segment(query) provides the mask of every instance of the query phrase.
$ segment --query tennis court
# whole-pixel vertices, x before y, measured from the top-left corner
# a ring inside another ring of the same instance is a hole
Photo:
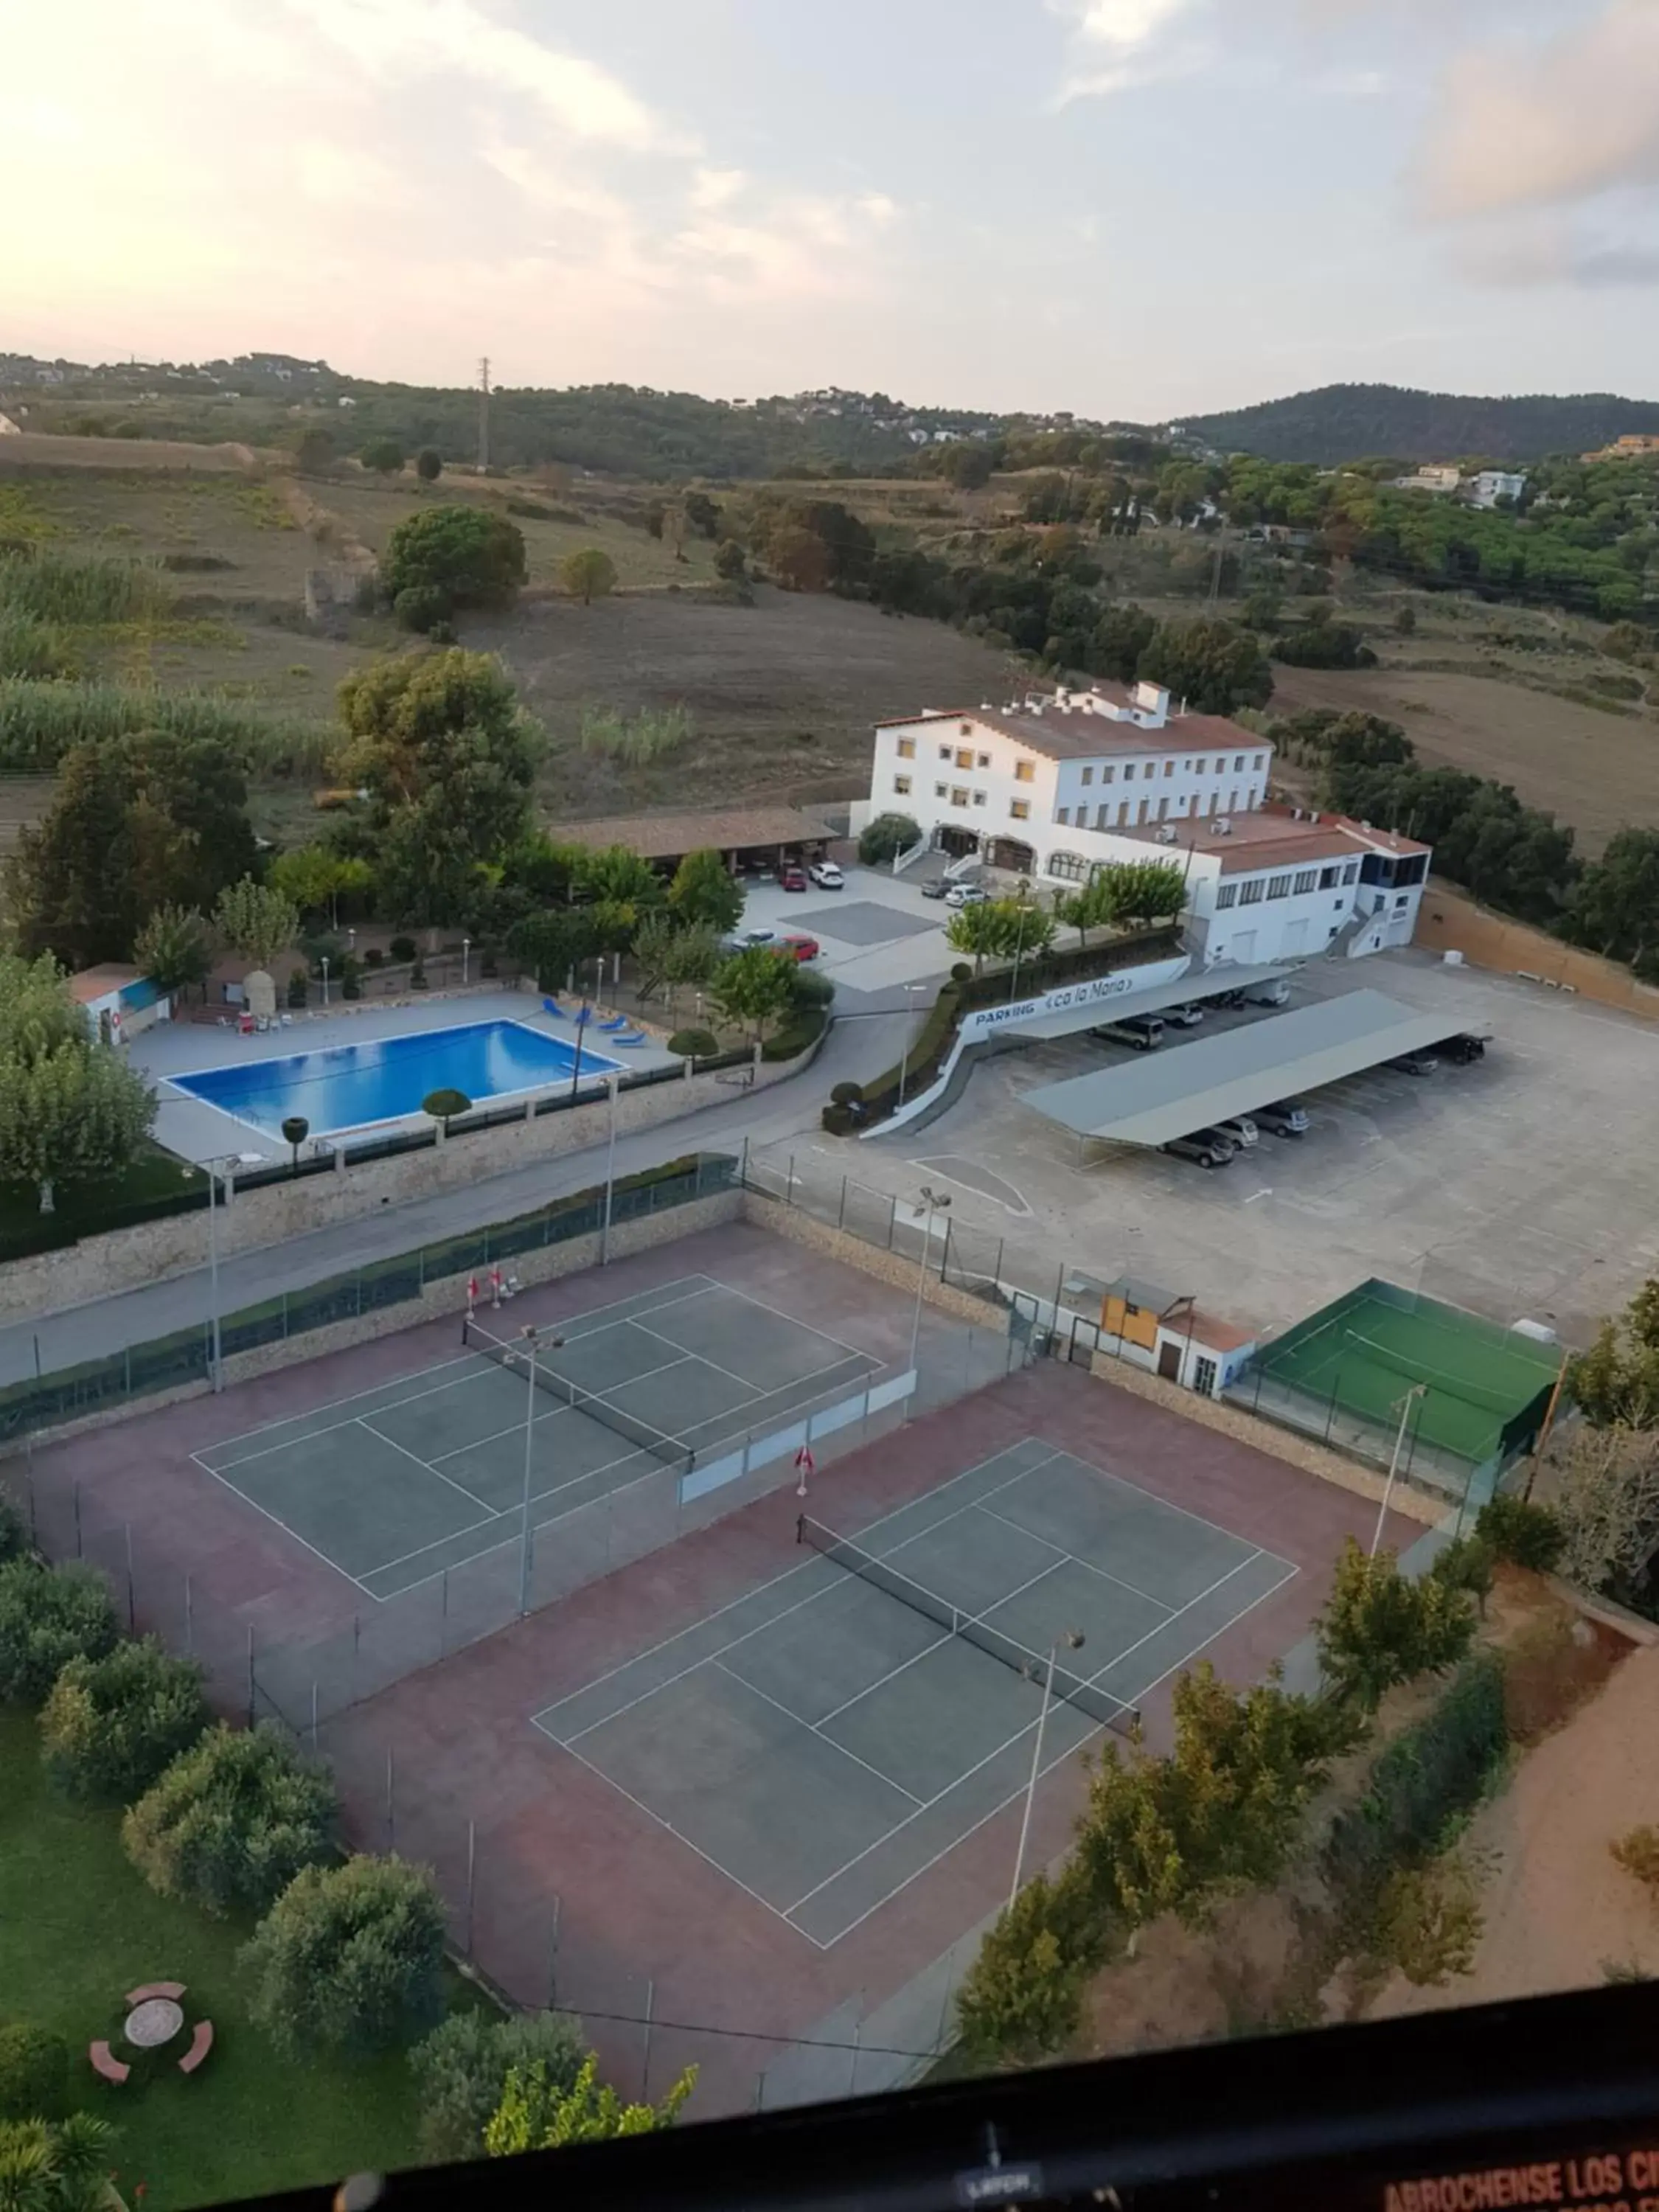
[[[586,1506],[616,1498],[653,1476],[683,1476],[732,1443],[859,1388],[880,1362],[710,1276],[694,1273],[564,1321],[542,1333],[532,1376],[510,1303],[457,1331],[457,1356],[425,1370],[196,1450],[194,1461],[379,1601],[519,1540],[528,1443],[532,1528],[548,1528]]]
[[[1403,1414],[1413,1459],[1449,1461],[1469,1468],[1492,1465],[1531,1441],[1559,1372],[1560,1352],[1463,1310],[1374,1279],[1305,1320],[1263,1351],[1235,1394],[1246,1398],[1262,1383],[1272,1386],[1259,1410],[1284,1413],[1279,1396],[1344,1437],[1353,1423],[1370,1424],[1390,1444]]]
[[[1046,1443],[1029,1437],[850,1534],[805,1520],[798,1565],[539,1712],[536,1725],[675,1837],[820,1949],[839,1942],[1027,1787],[1049,1651],[1069,1632],[1042,1747],[1044,1772],[1109,1727],[1127,1728],[1143,1698],[1298,1572],[1293,1563]],[[829,1481],[808,1504],[816,1514],[836,1494]]]

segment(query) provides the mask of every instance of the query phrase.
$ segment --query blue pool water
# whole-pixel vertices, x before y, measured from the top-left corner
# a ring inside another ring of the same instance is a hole
[[[283,1119],[302,1115],[314,1134],[329,1133],[420,1114],[422,1100],[438,1089],[458,1089],[477,1105],[556,1085],[573,1074],[574,1048],[562,1041],[513,1020],[414,1033],[216,1068],[170,1079],[176,1088],[256,1127],[279,1142]],[[606,1073],[621,1065],[582,1044],[581,1078]]]

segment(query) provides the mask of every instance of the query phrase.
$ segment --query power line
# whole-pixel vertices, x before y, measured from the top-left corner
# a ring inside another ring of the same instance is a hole
[[[860,2041],[803,2037],[665,2020],[659,2016],[594,2010],[586,2007],[552,2005],[548,2010],[584,2021],[631,2025],[658,2030],[677,2031],[750,2041],[787,2045],[795,2048],[811,2048],[932,2061],[940,2054],[935,2050],[918,2050]]]

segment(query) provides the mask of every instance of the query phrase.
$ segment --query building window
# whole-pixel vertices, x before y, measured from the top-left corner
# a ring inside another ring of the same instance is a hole
[[[1164,774],[1166,778],[1171,777],[1174,774],[1176,763],[1173,758],[1167,758],[1164,764]]]
[[[985,752],[980,752],[976,757],[976,765],[980,770],[988,770],[992,766],[991,756]]]
[[[1143,798],[1139,803],[1136,817],[1137,824],[1145,824],[1147,819],[1150,802]]]
[[[1023,821],[1029,820],[1030,814],[1030,805],[1029,801],[1021,799],[1011,800],[1010,809],[1011,817],[1016,820]]]
[[[1254,756],[1252,766],[1255,772],[1261,772],[1264,766],[1265,756],[1261,755]]]
[[[1080,774],[1081,786],[1087,787],[1092,784],[1094,778],[1094,767],[1086,765],[1082,768]]]
[[[1395,900],[1395,904],[1396,910],[1404,908],[1409,904],[1409,894],[1399,894]]]
[[[1107,765],[1101,769],[1101,780],[1103,784],[1112,784],[1115,780],[1115,766]]]
[[[959,734],[965,738],[973,735],[973,725],[969,721],[963,720],[959,725]]]
[[[1035,781],[1035,763],[1029,759],[1019,759],[1015,762],[1013,772],[1014,780],[1023,783],[1030,783]]]
[[[1297,872],[1293,887],[1297,895],[1300,896],[1314,890],[1316,886],[1317,871],[1310,869]]]
[[[1264,878],[1252,878],[1241,884],[1239,902],[1241,906],[1247,906],[1262,902],[1265,887]]]
[[[1216,905],[1218,910],[1231,908],[1237,904],[1238,886],[1235,884],[1223,884],[1218,889]]]
[[[1070,807],[1060,807],[1056,809],[1055,820],[1060,826],[1069,826],[1070,819]]]
[[[1335,865],[1323,866],[1318,872],[1318,888],[1322,890],[1334,888],[1338,884],[1340,878],[1340,870]]]
[[[1214,1397],[1218,1372],[1218,1363],[1208,1356],[1200,1355],[1194,1362],[1192,1387],[1198,1394]]]
[[[897,739],[896,748],[896,757],[901,759],[914,760],[916,754],[916,742],[914,737],[902,737]]]
[[[947,745],[940,745],[939,749],[939,760],[948,763],[951,758],[951,748]]]
[[[1079,855],[1067,852],[1056,852],[1051,854],[1047,864],[1046,872],[1052,878],[1066,881],[1080,883],[1086,880],[1089,872],[1088,863]]]
[[[986,793],[981,790],[975,789],[973,793],[973,804],[977,806],[983,806],[986,803]]]
[[[1194,764],[1194,773],[1200,778],[1206,775],[1207,768],[1207,757],[1199,757]]]
[[[1109,825],[1109,818],[1111,810],[1109,803],[1103,802],[1097,805],[1095,827],[1098,830],[1105,830]]]
[[[1268,881],[1266,896],[1270,900],[1275,900],[1289,896],[1291,886],[1291,878],[1289,872],[1271,877]]]
[[[970,770],[974,769],[975,762],[975,755],[972,748],[960,748],[955,753],[955,765],[961,770]]]
[[[1359,863],[1356,861],[1351,861],[1344,866],[1341,880],[1345,886],[1354,884],[1358,875]]]
[[[934,796],[940,799],[947,799],[949,795],[949,787],[943,782],[934,784]]]
[[[950,802],[953,807],[965,808],[969,805],[970,794],[967,787],[953,787],[951,791]]]
[[[1240,773],[1243,771],[1245,763],[1244,756],[1236,756],[1234,761],[1234,773]]]
[[[893,788],[896,794],[902,796],[908,796],[911,793],[913,779],[908,775],[895,775],[893,781]]]
[[[1134,779],[1136,772],[1135,763],[1131,763],[1126,764],[1123,770],[1123,781],[1127,782]]]
[[[1121,828],[1127,825],[1130,811],[1130,802],[1124,800],[1119,804],[1117,817],[1117,826]]]

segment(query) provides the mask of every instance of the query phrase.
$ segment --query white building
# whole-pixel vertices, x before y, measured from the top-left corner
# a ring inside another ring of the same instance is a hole
[[[1470,482],[1468,489],[1468,502],[1477,508],[1493,509],[1501,498],[1518,501],[1523,494],[1527,481],[1526,473],[1489,470],[1479,472]]]
[[[1273,747],[1226,718],[1171,713],[1168,691],[1142,684],[1131,693],[1108,686],[1032,696],[1006,707],[924,713],[878,726],[868,807],[855,810],[854,828],[881,811],[907,812],[919,823],[930,849],[1035,878],[1054,888],[1085,883],[1096,869],[1158,857],[1176,861],[1186,875],[1188,945],[1208,964],[1264,963],[1336,948],[1353,956],[1411,941],[1428,871],[1430,848],[1343,817],[1266,805]]]

